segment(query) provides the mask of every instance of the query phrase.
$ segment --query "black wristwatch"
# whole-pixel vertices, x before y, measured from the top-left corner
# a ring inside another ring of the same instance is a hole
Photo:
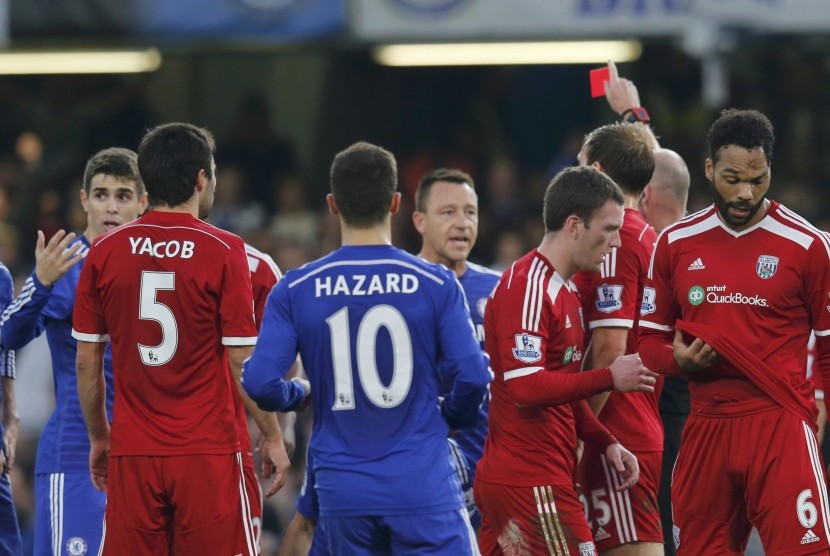
[[[644,107],[633,107],[624,111],[621,116],[623,120],[629,123],[633,123],[640,122],[647,124],[650,122],[650,117],[648,113]]]

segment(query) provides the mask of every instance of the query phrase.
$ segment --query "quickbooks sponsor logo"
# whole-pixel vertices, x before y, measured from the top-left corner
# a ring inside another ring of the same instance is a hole
[[[768,303],[766,299],[757,295],[751,296],[746,295],[741,292],[726,292],[726,286],[710,286],[705,289],[700,286],[693,286],[688,293],[688,299],[689,303],[695,306],[702,304],[705,301],[712,304],[727,304],[748,305],[762,307],[767,307]]]
[[[703,302],[705,295],[704,289],[699,286],[693,286],[688,293],[688,299],[691,304],[696,306],[701,304]]]

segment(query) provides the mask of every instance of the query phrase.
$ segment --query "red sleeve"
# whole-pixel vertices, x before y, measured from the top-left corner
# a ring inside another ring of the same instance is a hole
[[[505,385],[508,393],[513,401],[518,404],[528,406],[545,406],[558,405],[584,399],[603,392],[613,390],[613,378],[609,367],[576,373],[554,372],[546,372],[542,370],[517,379],[505,378]]]
[[[224,262],[222,281],[222,298],[220,302],[220,309],[222,332],[222,344],[232,346],[250,346],[256,343],[257,330],[254,318],[254,308],[251,287],[251,277],[246,254],[242,241],[237,239],[231,245]]]
[[[95,254],[97,250],[92,246],[87,255],[80,276],[76,291],[76,295],[73,313],[73,329],[72,334],[75,339],[90,342],[105,342],[109,340],[107,327],[100,297],[96,286],[98,273]]]
[[[818,232],[819,236],[812,244],[807,260],[807,267],[804,272],[805,287],[807,299],[807,308],[810,314],[811,324],[816,337],[813,374],[812,378],[818,390],[824,384],[830,384],[830,235],[824,232]]]
[[[600,272],[594,274],[591,288],[585,292],[591,302],[587,304],[587,311],[585,315],[586,327],[590,329],[602,327],[619,327],[631,329],[634,325],[641,301],[638,297],[638,287],[643,277],[644,254],[640,252],[641,244],[633,242],[633,237],[627,233],[620,248],[614,248],[603,262]]]
[[[591,409],[586,400],[581,400],[573,404],[573,409],[577,435],[580,439],[596,448],[604,450],[610,445],[619,443],[617,439],[610,433],[598,419]]]
[[[255,257],[256,265],[254,269],[251,273],[252,289],[257,330],[261,326],[264,310],[268,295],[272,289],[278,282],[281,277],[281,273],[278,267],[269,256],[267,260],[261,257]]]
[[[653,253],[642,299],[638,335],[638,351],[645,366],[654,372],[670,375],[679,375],[684,373],[675,360],[673,350],[674,326],[679,314],[679,308],[673,296],[669,248],[667,234],[661,234]]]

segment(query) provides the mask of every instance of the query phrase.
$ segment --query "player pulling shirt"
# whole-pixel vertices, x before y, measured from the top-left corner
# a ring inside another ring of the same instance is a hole
[[[446,438],[448,421],[452,427],[474,424],[489,378],[466,308],[463,294],[453,273],[387,245],[345,246],[324,258],[287,273],[268,299],[259,345],[245,367],[242,384],[263,409],[290,409],[305,397],[302,388],[282,380],[299,351],[311,381],[314,425],[310,448],[314,460],[315,486],[330,550],[336,554],[348,554],[352,536],[378,526],[405,529],[414,536],[428,536],[444,544],[446,553],[474,553],[472,537]],[[440,385],[447,378],[455,384],[440,406],[437,402]]]

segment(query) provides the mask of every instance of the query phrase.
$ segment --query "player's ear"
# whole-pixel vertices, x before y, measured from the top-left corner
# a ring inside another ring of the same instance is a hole
[[[415,210],[412,215],[413,224],[416,229],[419,233],[423,235],[425,231],[424,217],[425,217],[424,213],[419,211]]]
[[[339,210],[337,206],[335,198],[333,194],[329,193],[326,198],[327,205],[328,205],[329,211],[332,215],[339,216]]]
[[[82,187],[80,191],[80,200],[83,208],[85,212],[89,213],[89,198],[85,188]]]
[[[573,214],[566,219],[563,228],[563,230],[568,233],[571,238],[575,240],[579,238],[579,228],[582,221],[577,215]]]
[[[390,206],[390,213],[395,214],[399,211],[401,203],[401,192],[396,192],[393,196]]]
[[[138,213],[140,217],[142,215],[146,212],[148,205],[148,196],[146,192],[140,196],[139,201],[139,209]]]
[[[600,172],[604,174],[604,169],[602,164],[598,161],[594,161],[590,166],[596,169]]]
[[[705,162],[705,174],[707,179],[712,182],[714,181],[713,176],[714,176],[713,163],[711,158],[707,158]]]
[[[195,183],[196,192],[201,194],[206,188],[208,182],[205,170],[204,169],[200,169],[197,175],[196,184]]]

